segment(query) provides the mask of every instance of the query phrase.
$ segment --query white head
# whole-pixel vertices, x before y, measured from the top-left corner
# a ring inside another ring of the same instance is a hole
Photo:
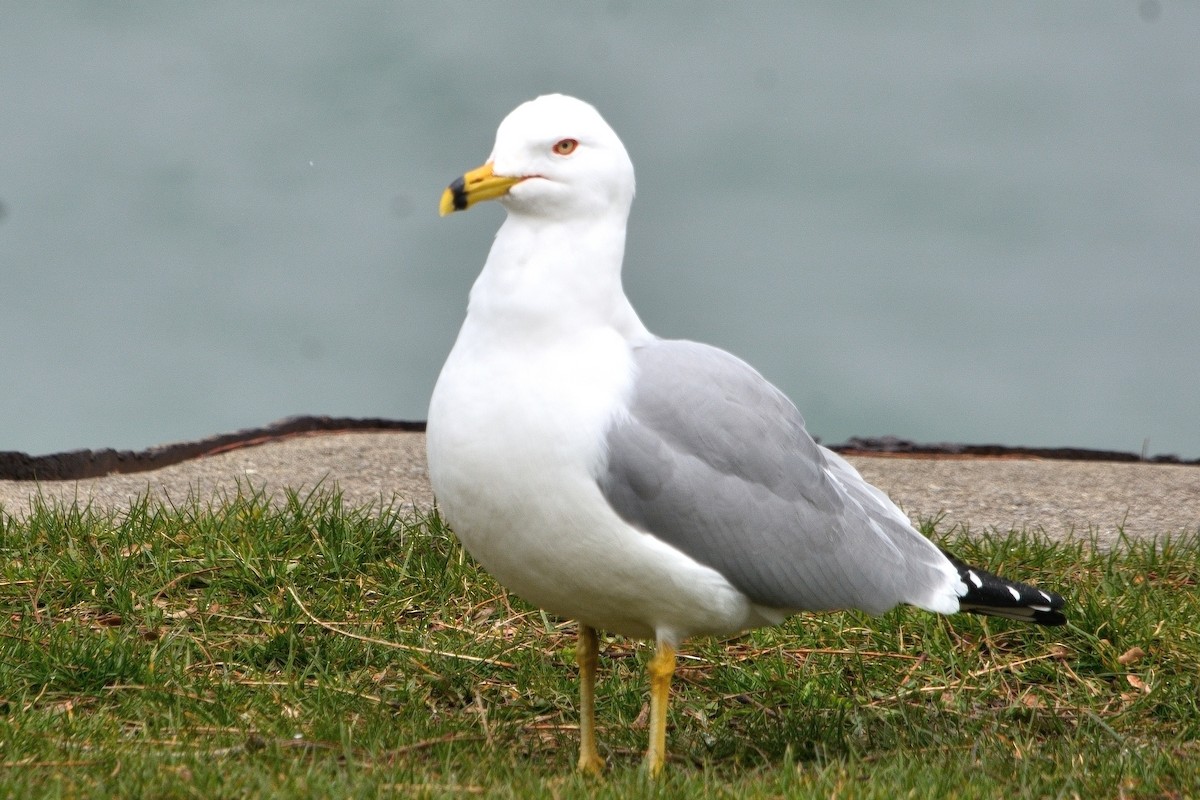
[[[497,199],[513,214],[558,218],[584,217],[615,213],[626,216],[633,198],[635,186],[633,167],[625,148],[613,130],[590,104],[569,96],[555,94],[542,96],[518,106],[500,124],[488,163],[453,182],[442,198],[442,213],[464,209],[480,200]]]

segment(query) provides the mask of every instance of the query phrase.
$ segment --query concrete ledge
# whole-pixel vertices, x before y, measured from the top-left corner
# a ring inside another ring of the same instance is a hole
[[[1062,460],[1014,456],[981,458],[961,454],[951,457],[901,457],[882,455],[847,456],[868,480],[886,492],[915,520],[942,516],[941,530],[964,524],[975,534],[1025,529],[1060,538],[1095,535],[1102,545],[1115,544],[1120,536],[1149,537],[1200,532],[1200,469],[1192,465]],[[424,432],[416,430],[321,431],[311,429],[252,439],[157,469],[99,477],[44,481],[0,481],[0,509],[12,516],[23,517],[36,500],[120,510],[144,495],[173,504],[214,502],[241,489],[260,491],[279,499],[289,490],[301,492],[337,488],[348,504],[427,509],[434,504],[426,469]]]

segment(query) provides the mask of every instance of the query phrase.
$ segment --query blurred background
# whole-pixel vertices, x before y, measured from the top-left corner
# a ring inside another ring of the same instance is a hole
[[[488,156],[497,123],[519,102],[552,90],[592,101],[623,138],[639,173],[625,269],[626,289],[647,325],[661,335],[710,341],[747,359],[793,398],[823,442],[889,434],[920,441],[1087,447],[1200,456],[1200,3],[1183,0],[902,4],[521,3],[98,3],[8,4],[0,20],[0,449],[41,453],[87,447],[134,448],[213,435],[299,413],[420,419],[503,210],[495,204],[440,220],[435,209],[445,183]]]

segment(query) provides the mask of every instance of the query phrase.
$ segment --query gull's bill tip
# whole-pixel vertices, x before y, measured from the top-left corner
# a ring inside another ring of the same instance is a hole
[[[492,163],[490,162],[468,172],[451,182],[442,194],[439,205],[439,212],[442,217],[456,211],[465,210],[475,203],[498,198],[506,194],[513,185],[520,182],[524,178],[496,175]]]

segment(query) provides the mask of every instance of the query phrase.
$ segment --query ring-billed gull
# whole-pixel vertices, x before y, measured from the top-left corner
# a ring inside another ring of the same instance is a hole
[[[579,621],[581,770],[602,769],[594,732],[594,687],[599,629],[657,642],[650,664],[651,710],[647,766],[656,774],[664,764],[667,699],[678,645],[691,635],[726,635],[778,622],[797,611],[857,608],[879,614],[903,602],[942,614],[969,611],[1052,625],[1064,623],[1062,597],[967,566],[932,544],[881,491],[865,482],[849,462],[812,440],[795,405],[747,364],[711,345],[660,339],[646,329],[623,292],[621,274],[627,218],[634,195],[634,168],[620,139],[591,105],[564,95],[546,95],[521,105],[500,124],[490,159],[452,183],[441,198],[442,215],[496,198],[509,212],[470,295],[467,317],[433,391],[428,418],[428,469],[440,510],[468,551],[508,589],[555,615]]]

